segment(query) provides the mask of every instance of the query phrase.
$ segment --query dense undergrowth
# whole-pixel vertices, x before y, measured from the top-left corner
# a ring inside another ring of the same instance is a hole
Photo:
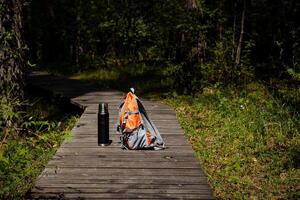
[[[135,86],[137,95],[163,101],[174,108],[182,126],[193,147],[214,191],[216,197],[222,199],[299,199],[300,156],[300,121],[296,106],[300,99],[300,89],[296,87],[292,88],[280,82],[278,89],[267,87],[265,83],[255,80],[241,86],[234,85],[210,84],[203,86],[202,91],[192,96],[179,94],[169,86],[172,81],[168,76],[167,67],[152,71],[150,67],[135,65],[137,66],[123,66],[123,68],[102,69],[77,73],[69,77],[75,79],[96,81],[101,86],[125,90]]]
[[[77,119],[75,113],[66,113],[59,108],[55,103],[44,100],[31,97],[27,100],[23,102],[18,101],[17,99],[9,98],[2,96],[0,104],[1,111],[0,116],[0,171],[0,199],[22,199],[26,193],[33,185],[35,180],[42,170],[47,162],[53,155],[60,144],[66,137],[70,136],[70,131]]]

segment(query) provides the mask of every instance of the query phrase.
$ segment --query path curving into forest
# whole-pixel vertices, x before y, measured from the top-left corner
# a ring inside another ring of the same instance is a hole
[[[183,131],[176,118],[175,111],[166,105],[157,102],[142,100],[149,115],[159,130],[166,143],[167,149],[160,151],[141,150],[137,151],[129,151],[120,149],[119,136],[116,132],[117,110],[123,92],[110,90],[102,91],[93,83],[67,79],[40,72],[34,72],[29,76],[30,82],[33,86],[70,99],[71,103],[76,105],[85,110],[72,131],[74,136],[64,142],[42,172],[32,189],[28,194],[27,199],[144,199],[213,199],[212,192],[206,178],[197,161],[191,146],[185,137]],[[105,102],[109,103],[110,125],[110,137],[112,144],[106,147],[98,147],[97,142],[97,111],[99,102]]]

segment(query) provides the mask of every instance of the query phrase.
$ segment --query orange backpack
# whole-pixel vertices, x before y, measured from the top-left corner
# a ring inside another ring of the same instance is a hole
[[[128,149],[164,149],[164,142],[159,132],[153,123],[148,116],[141,102],[137,96],[133,92],[128,92],[125,98],[122,102],[119,107],[118,130],[121,134],[121,143],[123,148]]]

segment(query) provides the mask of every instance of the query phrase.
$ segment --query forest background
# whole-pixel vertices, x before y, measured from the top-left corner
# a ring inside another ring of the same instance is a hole
[[[38,172],[28,172],[20,170],[14,174],[9,167],[25,153],[16,147],[15,141],[26,140],[29,134],[24,134],[24,130],[33,134],[46,124],[48,133],[42,132],[47,141],[41,145],[41,152],[27,159],[39,160],[43,156],[43,163],[52,156],[41,154],[53,141],[51,131],[57,132],[68,129],[57,126],[62,119],[49,119],[49,115],[58,115],[55,108],[47,113],[44,121],[40,121],[33,110],[44,110],[39,106],[31,106],[32,110],[23,115],[23,103],[32,100],[27,86],[26,75],[31,70],[44,70],[74,79],[96,82],[102,88],[113,88],[125,91],[130,87],[135,87],[138,95],[163,101],[174,107],[183,127],[218,198],[299,198],[299,182],[300,126],[299,115],[300,91],[299,87],[300,79],[300,28],[297,19],[299,15],[300,3],[295,0],[227,0],[210,1],[204,0],[62,0],[58,1],[44,0],[0,0],[0,54],[1,128],[0,185],[3,189],[0,193],[3,197],[11,196],[11,189],[17,185],[20,191],[17,195],[22,195],[28,188],[26,181],[32,183]],[[32,151],[33,144],[29,142],[32,147],[26,149],[27,153]],[[16,169],[21,169],[22,164],[15,164]],[[63,139],[54,137],[57,143]],[[24,180],[26,176],[32,176],[30,180]],[[20,176],[17,183],[12,180]],[[73,121],[68,116],[66,121]]]

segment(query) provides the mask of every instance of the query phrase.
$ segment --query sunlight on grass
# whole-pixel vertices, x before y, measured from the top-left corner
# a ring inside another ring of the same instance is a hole
[[[299,115],[289,111],[289,107],[277,103],[263,86],[257,83],[251,83],[244,89],[211,87],[205,88],[203,93],[196,98],[177,95],[164,100],[170,105],[176,109],[178,117],[197,155],[202,166],[206,172],[213,187],[216,196],[223,199],[241,199],[245,198],[258,199],[268,199],[273,198],[278,199],[295,198],[299,182],[300,173],[299,164],[300,134],[299,130],[300,126]]]
[[[98,69],[98,70],[82,72],[78,73],[69,77],[72,79],[81,80],[100,80],[104,81],[117,80],[119,79],[120,74],[121,73],[116,70],[110,69]]]
[[[156,90],[156,93],[166,91],[164,90],[169,90],[170,83],[166,79],[165,75],[161,74],[159,69],[158,71],[156,66],[149,66],[145,64],[128,64],[123,66],[112,66],[108,68],[101,68],[93,70],[80,72],[68,77],[71,79],[86,81],[92,81],[96,83],[102,88],[119,89],[117,90],[128,91],[132,86],[136,90],[139,95],[148,93]]]

